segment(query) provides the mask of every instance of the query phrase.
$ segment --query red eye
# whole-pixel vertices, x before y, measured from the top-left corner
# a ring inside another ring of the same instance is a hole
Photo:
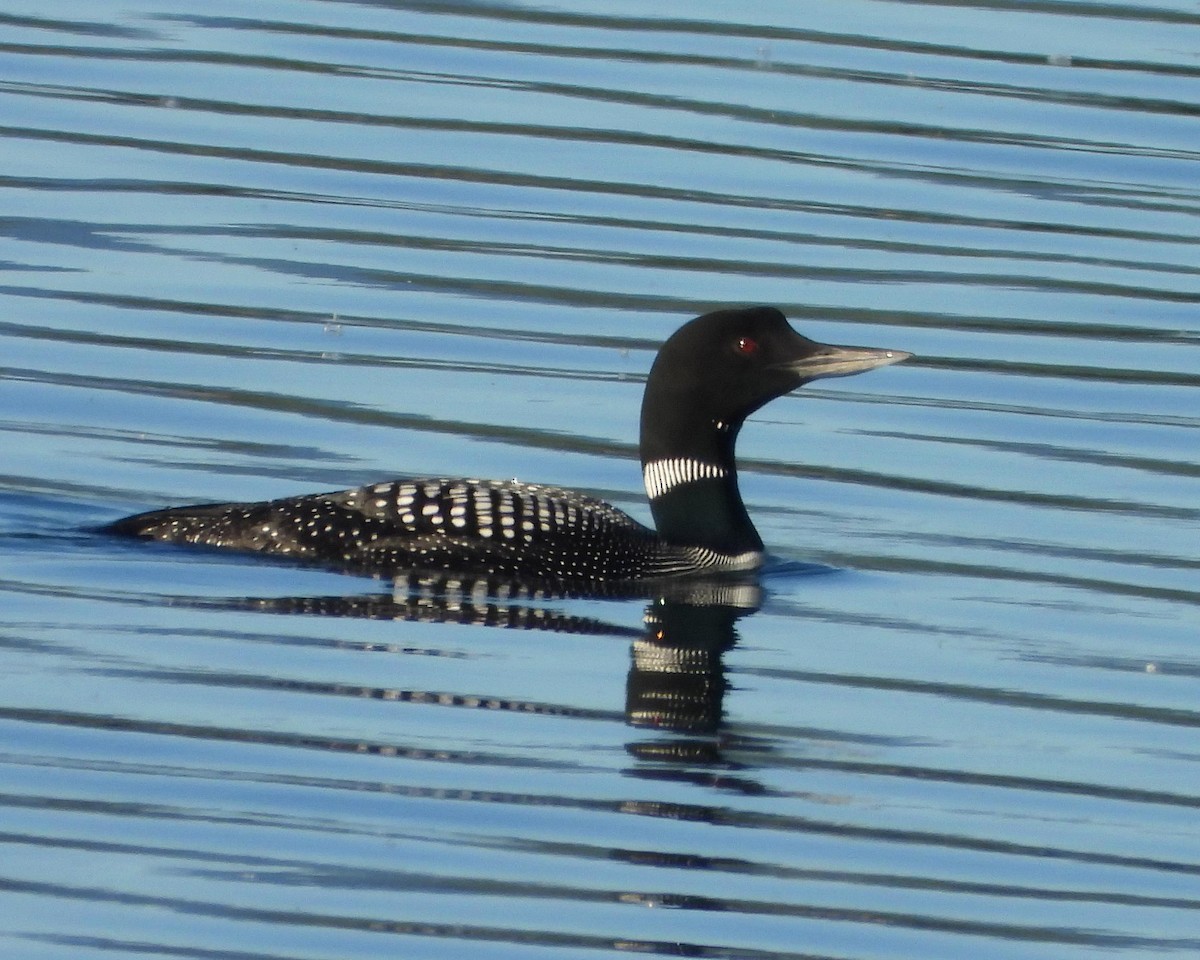
[[[758,352],[759,343],[751,337],[741,337],[735,343],[736,352],[744,356],[751,356]]]

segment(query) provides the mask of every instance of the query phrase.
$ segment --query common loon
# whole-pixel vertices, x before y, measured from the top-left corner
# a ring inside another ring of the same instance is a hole
[[[153,511],[121,519],[104,529],[119,535],[276,555],[351,571],[393,575],[414,569],[503,576],[553,583],[627,583],[686,574],[757,569],[763,562],[763,544],[747,513],[738,488],[734,446],[744,419],[768,402],[814,379],[848,375],[905,360],[907,352],[823,345],[796,333],[776,308],[718,310],[687,322],[662,345],[647,379],[641,414],[640,452],[644,481],[657,532],[607,503],[573,491],[529,483],[467,479],[397,479],[353,489],[253,503],[200,504]]]

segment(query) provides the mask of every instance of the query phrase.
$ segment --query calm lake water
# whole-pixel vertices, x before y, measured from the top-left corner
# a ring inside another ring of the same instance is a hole
[[[1200,8],[1190,2],[523,3],[284,0],[260,4],[8,0],[0,19],[0,953],[11,958],[597,958],[631,954],[725,958],[1060,958],[1196,956],[1200,941]],[[766,407],[742,432],[743,491],[777,564],[754,597],[711,608],[637,602],[460,600],[330,573],[107,539],[90,528],[139,509],[201,500],[260,499],[411,475],[515,477],[587,490],[648,520],[635,449],[641,386],[657,345],[690,315],[745,302],[777,304],[810,337],[913,351],[910,363],[808,388]]]

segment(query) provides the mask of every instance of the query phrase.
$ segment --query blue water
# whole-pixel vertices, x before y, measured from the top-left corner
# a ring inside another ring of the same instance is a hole
[[[632,954],[737,958],[1060,958],[1189,956],[1200,950],[1198,433],[1200,15],[1191,3],[693,5],[281,2],[264,4],[8,3],[0,24],[0,953],[14,957],[591,958]],[[641,602],[458,600],[333,573],[105,539],[92,526],[162,504],[284,496],[407,475],[513,477],[588,490],[647,520],[635,433],[643,381],[658,344],[690,315],[741,303],[774,303],[812,338],[914,351],[907,364],[805,388],[756,414],[739,440],[745,499],[776,561],[760,604],[702,620]],[[652,642],[658,616],[684,647]]]

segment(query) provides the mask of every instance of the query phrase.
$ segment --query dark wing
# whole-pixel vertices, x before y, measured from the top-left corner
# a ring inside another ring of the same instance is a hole
[[[643,575],[661,545],[653,532],[606,502],[561,488],[511,482],[446,479],[401,479],[350,490],[254,503],[208,504],[173,508],[131,516],[108,527],[109,532],[142,538],[272,554],[379,573],[418,568],[506,574],[560,580],[631,579]]]

